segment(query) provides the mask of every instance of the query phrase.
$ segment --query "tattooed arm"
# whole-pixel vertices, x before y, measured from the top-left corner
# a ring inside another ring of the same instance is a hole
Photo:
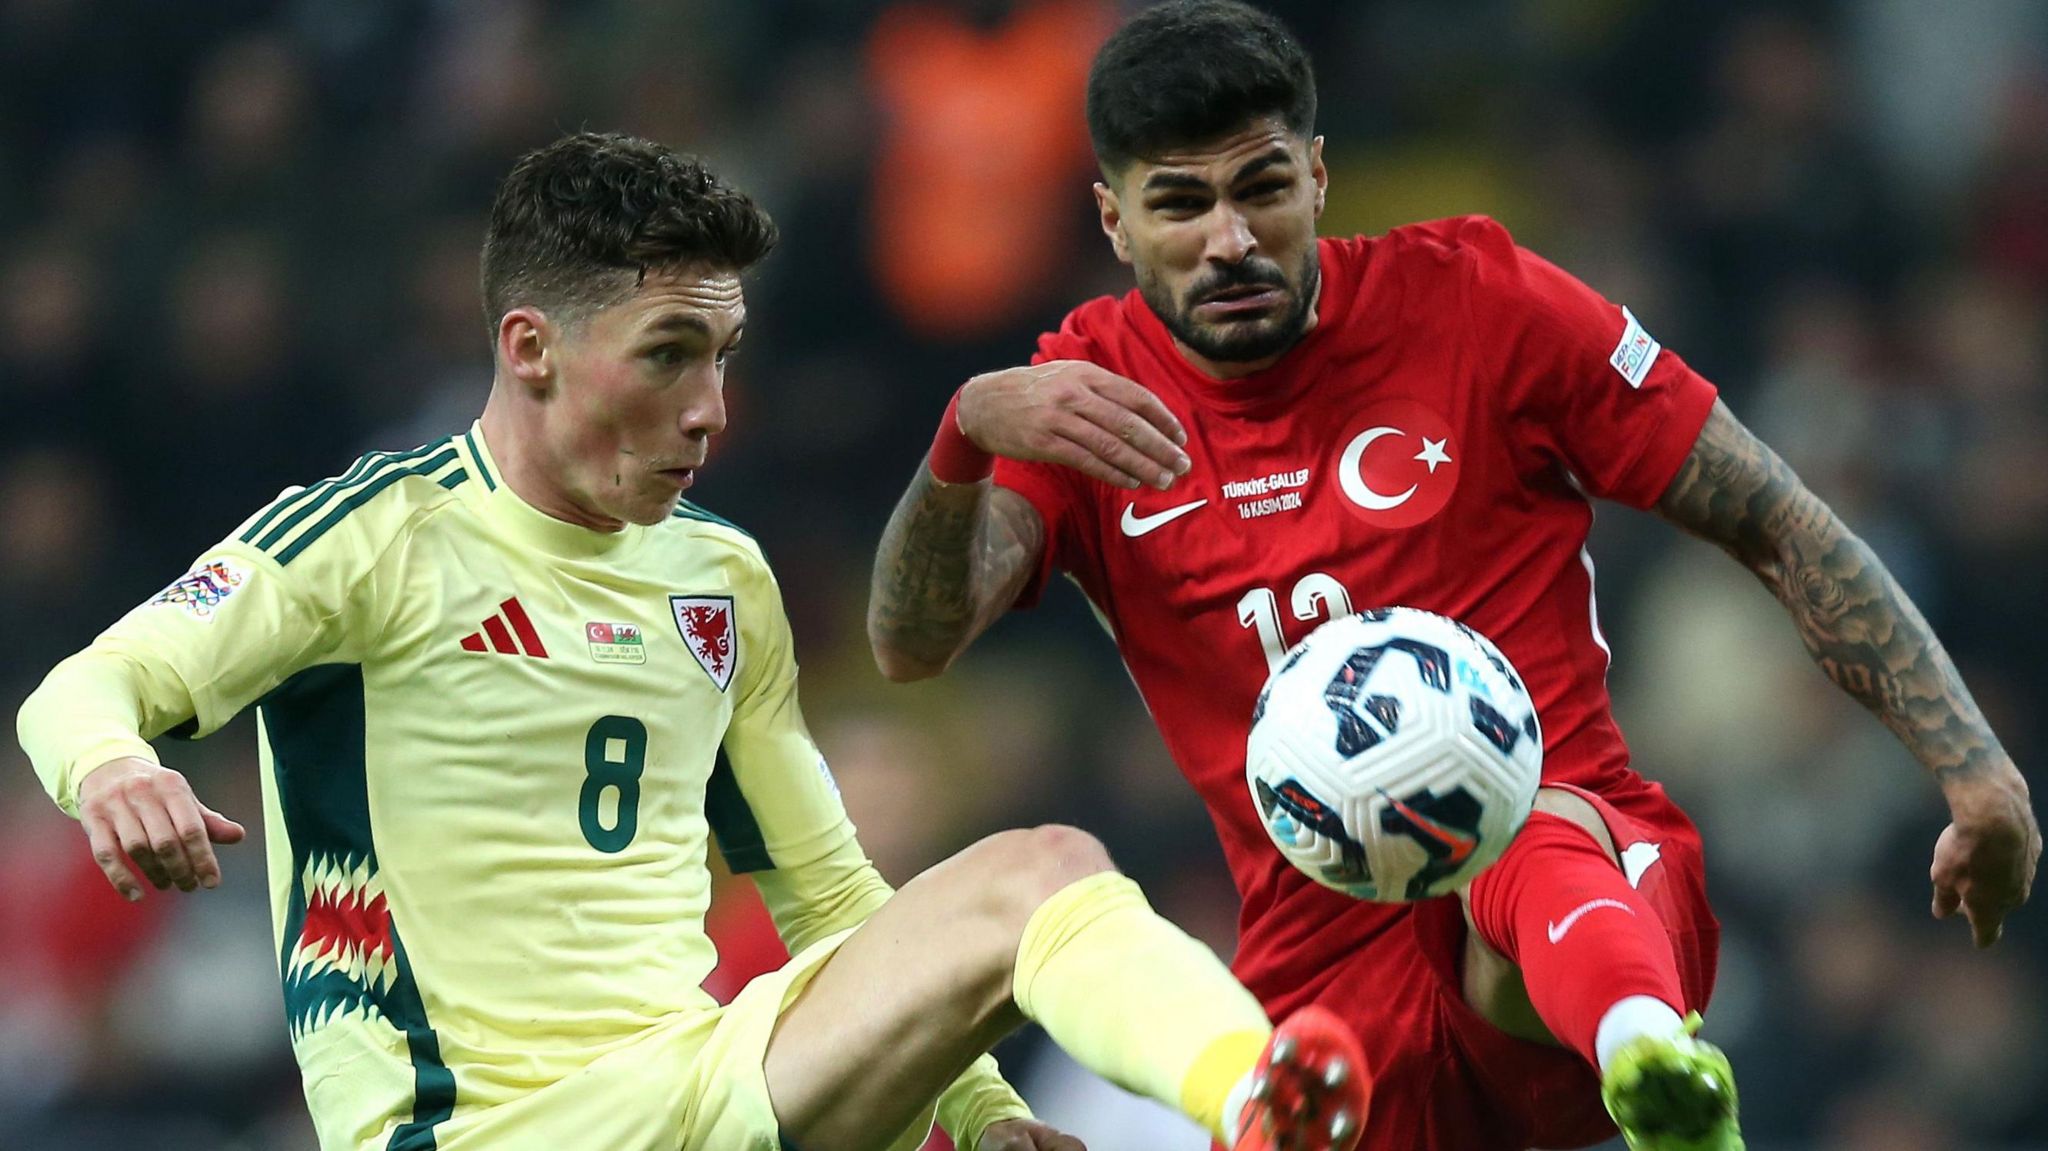
[[[1926,621],[1879,560],[1786,465],[1717,401],[1697,443],[1657,505],[1661,516],[1726,551],[1753,571],[1787,608],[1812,658],[1834,682],[1879,718],[1929,770],[1949,801],[1953,820],[1939,840],[1932,869],[1935,915],[1944,918],[1962,906],[1982,947],[1996,941],[2004,915],[2027,898],[2042,843],[2025,782],[1997,739]]]
[[[867,625],[876,662],[888,680],[906,682],[938,675],[1014,602],[1038,564],[1045,544],[1043,523],[1036,509],[1022,496],[984,480],[973,484],[944,484],[922,464],[885,528],[874,568]]]
[[[1016,599],[1040,563],[1046,543],[1044,521],[1026,498],[989,482],[950,484],[937,480],[927,462],[919,471],[892,515],[879,547],[871,587],[867,629],[877,664],[887,678],[902,682],[938,675]],[[1058,463],[1105,483],[1132,489],[1145,482],[1164,490],[1189,469],[1183,428],[1156,396],[1142,386],[1086,361],[1057,360],[978,375],[960,390],[955,427],[941,429],[986,455]]]

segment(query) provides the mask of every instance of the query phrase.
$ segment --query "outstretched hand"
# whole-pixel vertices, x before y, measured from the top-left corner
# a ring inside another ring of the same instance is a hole
[[[1081,1140],[1034,1119],[1009,1119],[990,1124],[981,1135],[975,1151],[1087,1151]]]
[[[1147,485],[1164,490],[1192,466],[1181,446],[1187,437],[1178,420],[1152,392],[1128,379],[1086,361],[1051,361],[984,374],[969,381],[960,393],[957,419],[962,433],[984,452],[1013,459],[1062,463],[1103,482],[1128,489]]]
[[[2042,839],[2024,782],[2013,772],[2010,778],[1975,784],[1950,793],[1952,820],[1938,838],[1930,874],[1933,887],[1933,916],[1944,920],[1960,909],[1970,923],[1977,947],[1989,947],[1999,939],[2005,915],[2028,899],[2042,847]]]
[[[79,815],[97,864],[120,895],[132,902],[143,898],[142,878],[161,891],[175,885],[182,891],[218,887],[221,872],[212,845],[239,843],[246,835],[244,827],[201,804],[183,775],[142,758],[126,757],[103,764],[86,775],[79,786]]]

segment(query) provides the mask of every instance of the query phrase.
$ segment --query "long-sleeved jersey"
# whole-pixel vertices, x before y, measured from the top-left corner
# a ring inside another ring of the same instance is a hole
[[[858,847],[828,769],[800,717],[790,631],[776,583],[751,536],[685,502],[666,523],[601,534],[548,517],[512,493],[476,429],[403,453],[370,453],[338,477],[284,494],[199,558],[191,570],[56,668],[21,713],[21,740],[54,798],[74,814],[80,777],[119,755],[155,757],[147,741],[164,734],[205,736],[253,703],[258,708],[272,902],[287,1019],[320,1140],[328,1147],[431,1147],[434,1128],[462,1108],[494,1106],[553,1083],[657,1026],[715,1007],[700,985],[717,959],[703,926],[710,888],[706,851],[714,837],[733,869],[754,874],[792,951],[866,918],[890,893]],[[1020,1110],[984,1065],[952,1094],[977,1122]]]

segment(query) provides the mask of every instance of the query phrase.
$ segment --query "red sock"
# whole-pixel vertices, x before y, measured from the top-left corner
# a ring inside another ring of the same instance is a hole
[[[1609,1008],[1627,996],[1644,995],[1663,1001],[1682,1016],[1685,1006],[1671,941],[1658,913],[1629,884],[1621,870],[1585,829],[1566,819],[1536,811],[1502,857],[1474,881],[1468,894],[1472,917],[1483,940],[1520,968],[1531,1002],[1553,1036],[1597,1066],[1595,1039],[1600,1021]]]

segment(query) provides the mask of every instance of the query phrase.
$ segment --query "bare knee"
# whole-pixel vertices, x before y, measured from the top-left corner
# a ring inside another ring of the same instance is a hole
[[[1072,826],[1049,824],[1032,828],[1004,831],[981,840],[963,853],[962,863],[970,861],[983,880],[979,885],[987,910],[1020,934],[1033,913],[1057,892],[1088,876],[1115,870],[1104,844],[1092,835]]]

